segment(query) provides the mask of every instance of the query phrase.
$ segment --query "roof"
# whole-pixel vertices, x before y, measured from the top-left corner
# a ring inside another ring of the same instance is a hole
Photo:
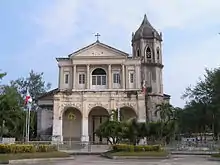
[[[96,45],[100,45],[107,48],[111,49],[122,54],[126,56],[129,56],[129,54],[120,50],[110,46],[103,43],[98,40],[97,41],[80,49],[68,55],[69,59],[72,55],[74,55],[78,53],[91,47]]]
[[[132,38],[132,42],[134,42],[135,41],[143,38],[144,39],[153,39],[155,38],[161,41],[162,41],[162,37],[161,36],[154,28],[150,23],[147,18],[146,14],[145,13],[142,23],[138,29],[135,33]]]
[[[37,100],[42,99],[42,98],[56,94],[58,91],[59,93],[59,89],[57,88],[54,89],[49,91],[43,94],[37,98]]]
[[[170,98],[171,96],[172,95],[164,94],[162,95],[166,98]]]

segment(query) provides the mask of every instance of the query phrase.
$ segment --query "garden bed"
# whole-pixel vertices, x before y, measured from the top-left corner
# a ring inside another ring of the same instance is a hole
[[[208,158],[208,160],[213,161],[220,161],[220,153],[216,153],[218,154],[212,154],[211,157]]]
[[[27,153],[16,153],[0,154],[0,163],[6,163],[10,160],[27,159],[31,159],[48,158],[62,158],[69,157],[71,156],[67,153],[55,151],[53,152],[43,152]]]
[[[161,145],[146,145],[138,146],[122,144],[117,144],[119,145],[114,145],[112,146],[112,150],[102,154],[102,156],[113,159],[164,159],[169,158],[169,153],[163,150],[160,146]]]
[[[220,153],[216,153],[218,154],[212,154],[211,157],[216,158],[220,158]]]
[[[21,160],[21,159],[25,161],[26,160],[30,160],[41,159],[51,159],[55,158],[58,159],[69,157],[71,156],[67,153],[61,152],[58,151],[56,146],[52,145],[40,145],[22,144],[0,144],[0,163],[8,163],[11,161]]]

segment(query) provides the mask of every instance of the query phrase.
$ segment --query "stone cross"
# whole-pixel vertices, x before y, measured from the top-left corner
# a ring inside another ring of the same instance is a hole
[[[95,35],[97,39],[97,41],[99,41],[99,37],[102,36],[98,33]]]

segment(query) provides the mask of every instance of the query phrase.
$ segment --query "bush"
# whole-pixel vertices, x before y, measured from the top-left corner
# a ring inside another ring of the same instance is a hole
[[[40,145],[36,146],[38,145],[24,144],[0,144],[0,154],[7,153],[26,153],[43,152],[48,152],[57,151],[57,150],[56,146],[52,145]]]
[[[54,145],[40,145],[38,146],[37,147],[37,152],[50,152],[57,151],[57,147]]]
[[[151,152],[153,151],[158,152],[162,150],[161,146],[159,145],[140,145],[136,146],[132,145],[120,144],[116,145],[113,145],[112,149],[114,150],[112,151],[120,152],[118,151],[129,152],[148,152],[152,151]]]

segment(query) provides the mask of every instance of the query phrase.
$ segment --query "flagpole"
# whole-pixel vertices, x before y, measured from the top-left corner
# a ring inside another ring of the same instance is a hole
[[[29,102],[28,109],[27,114],[28,112],[27,117],[27,142],[29,142],[30,132],[30,115],[31,105]]]
[[[30,132],[30,117],[31,105],[32,99],[29,92],[29,88],[27,88],[27,92],[25,100],[26,108],[27,108],[26,111],[26,142],[29,142]]]
[[[25,142],[28,142],[28,109],[26,105],[26,111],[25,115],[26,119],[25,126]]]

